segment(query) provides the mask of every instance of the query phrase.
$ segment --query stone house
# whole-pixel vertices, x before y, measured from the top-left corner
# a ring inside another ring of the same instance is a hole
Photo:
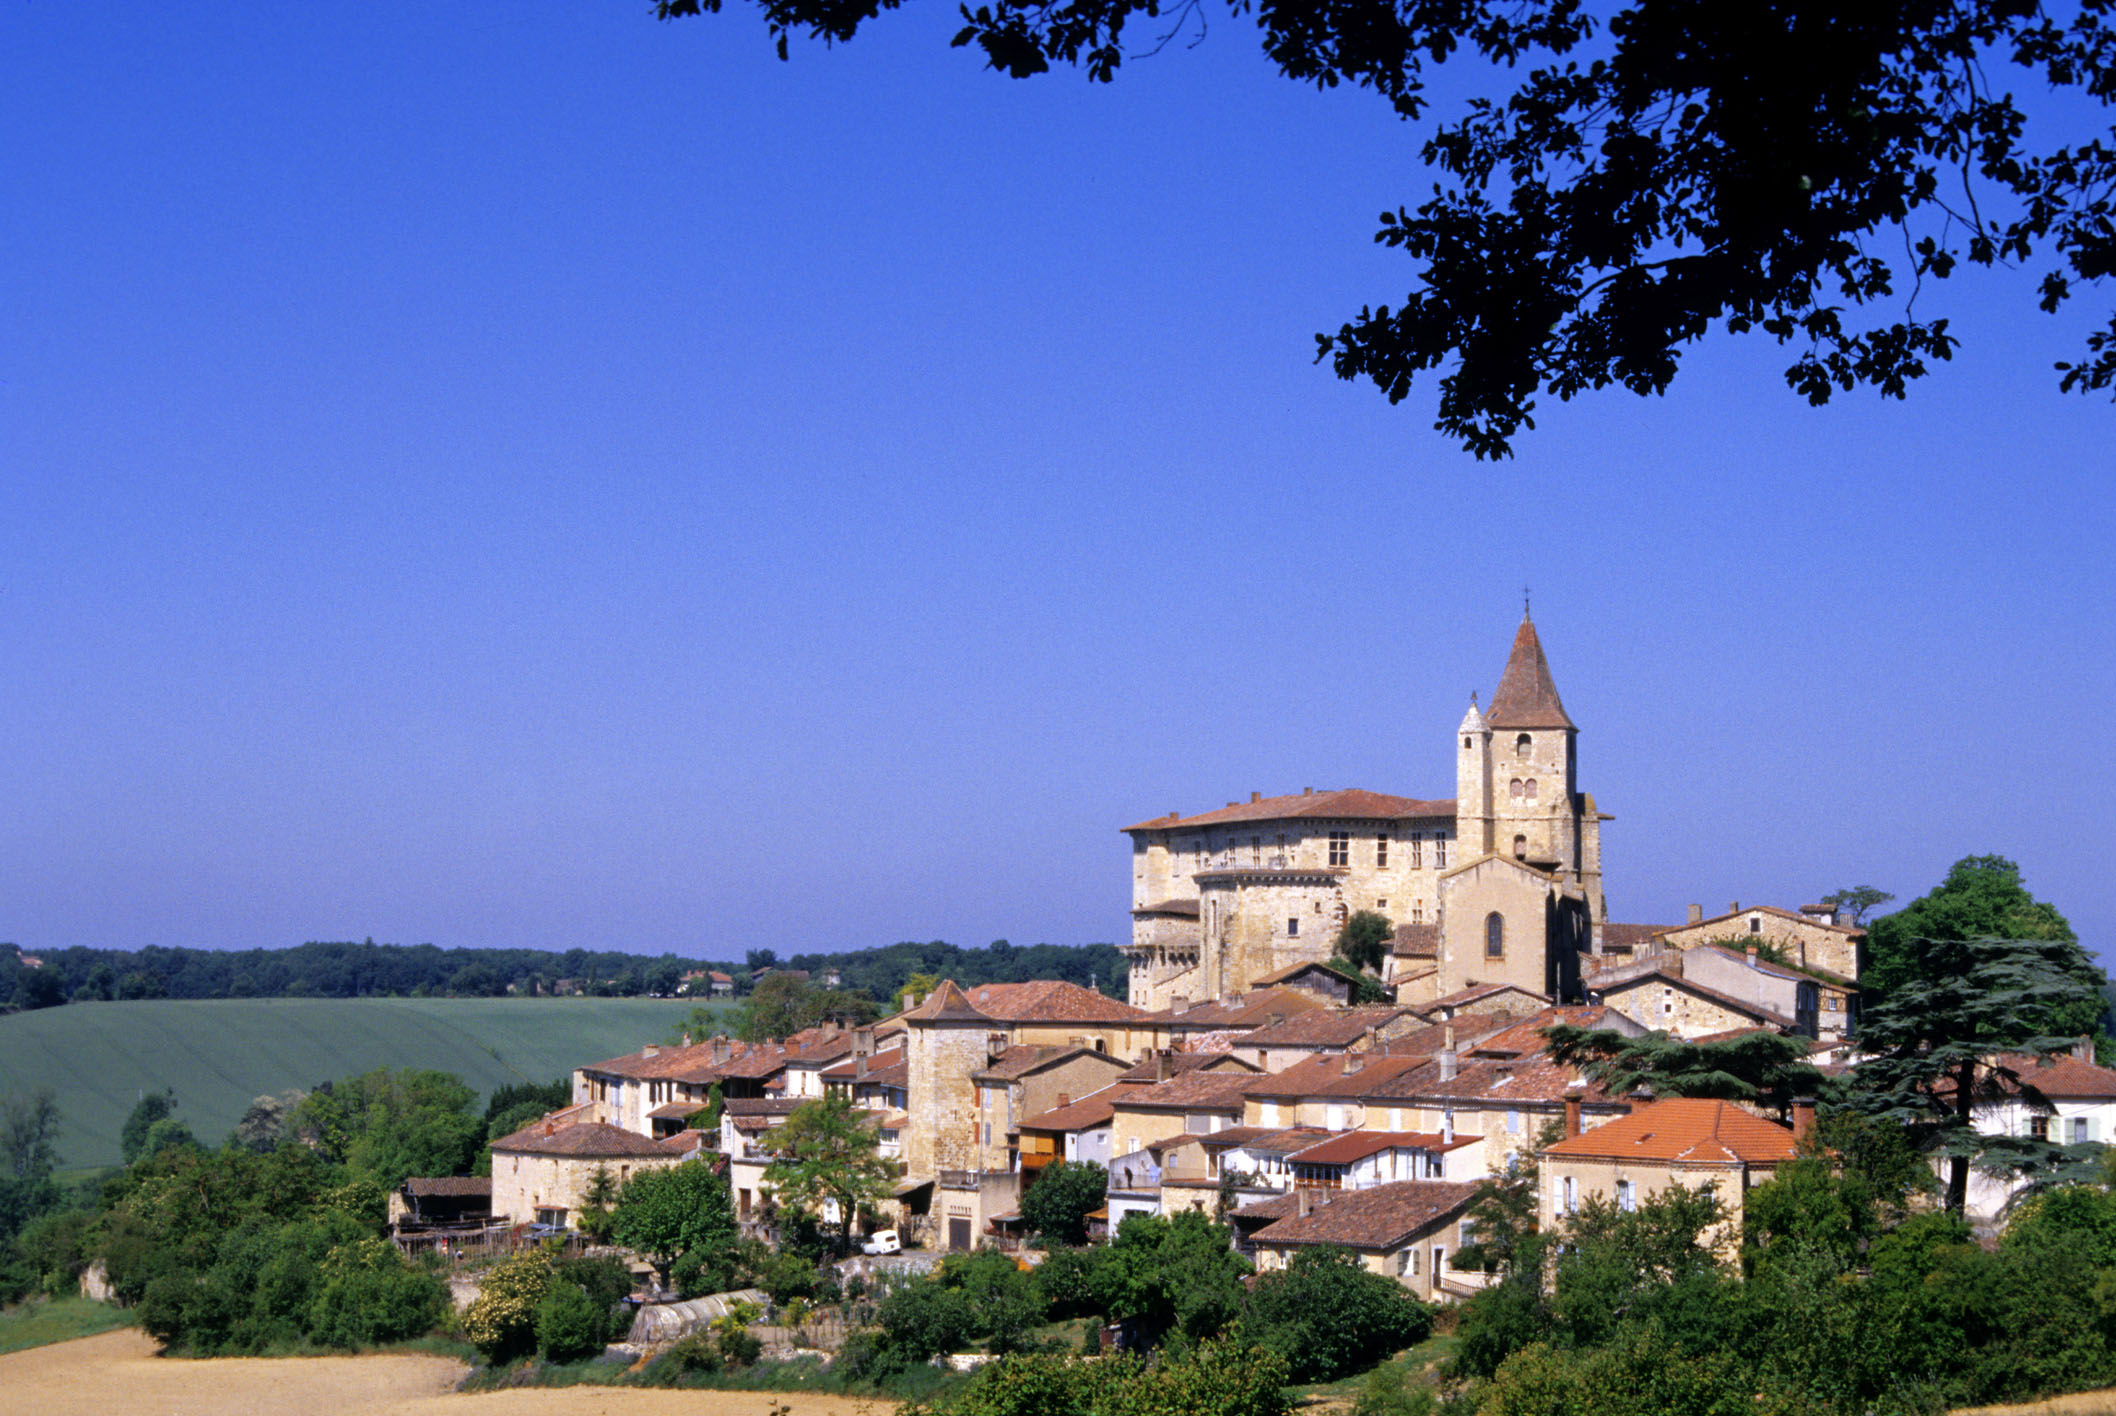
[[[1230,1172],[1237,1176],[1242,1189],[1259,1192],[1289,1192],[1295,1187],[1291,1156],[1331,1137],[1332,1133],[1317,1127],[1270,1127],[1246,1126],[1227,1128],[1201,1139],[1208,1156],[1208,1173],[1216,1180]]]
[[[1287,1156],[1294,1188],[1361,1189],[1400,1181],[1423,1180],[1473,1182],[1487,1177],[1479,1137],[1464,1135],[1449,1137],[1437,1132],[1400,1132],[1357,1130],[1330,1136]]]
[[[1261,989],[1284,987],[1310,993],[1326,1004],[1338,1006],[1349,1006],[1355,1001],[1354,996],[1359,980],[1354,974],[1325,961],[1309,960],[1299,962],[1257,980],[1254,987]]]
[[[1739,952],[1758,943],[1778,947],[1789,961],[1805,969],[1818,969],[1855,984],[1862,976],[1866,951],[1866,930],[1839,922],[1836,907],[1825,904],[1807,905],[1797,912],[1771,906],[1742,907],[1738,901],[1730,904],[1726,913],[1706,919],[1700,906],[1691,905],[1689,922],[1659,931],[1655,941],[1662,952],[1684,952],[1702,944],[1715,943]]]
[[[1684,977],[1725,994],[1759,1003],[1794,1019],[1794,1031],[1803,1036],[1833,1042],[1842,1041],[1852,1033],[1857,1021],[1859,990],[1854,982],[1819,969],[1797,970],[1765,960],[1754,946],[1739,951],[1711,943],[1688,948],[1675,958]]]
[[[1265,1072],[1275,1072],[1316,1055],[1344,1052],[1353,1048],[1372,1052],[1388,1041],[1426,1025],[1423,1016],[1397,1004],[1348,1008],[1324,1008],[1301,1013],[1230,1039],[1230,1049]]]
[[[1498,1015],[1510,1016],[1537,1012],[1549,1006],[1551,1000],[1539,993],[1509,983],[1489,983],[1477,985],[1434,999],[1419,1008],[1429,1021],[1436,1023],[1454,1022],[1471,1017]]]
[[[1975,1106],[1972,1123],[1981,1134],[2031,1137],[2066,1144],[2116,1142],[2116,1071],[2094,1064],[2091,1041],[2085,1041],[2072,1052],[2039,1059],[2023,1055],[2002,1058],[2026,1086],[2000,1083],[2000,1097]],[[1990,1225],[2001,1219],[2025,1183],[2016,1176],[1998,1177],[1983,1175],[1972,1169],[1967,1200],[1968,1217],[1975,1223]]]
[[[1686,1098],[1647,1102],[1597,1128],[1580,1132],[1578,1107],[1567,1108],[1566,1137],[1539,1151],[1540,1212],[1547,1227],[1561,1225],[1591,1198],[1628,1210],[1672,1185],[1712,1188],[1727,1214],[1707,1242],[1729,1259],[1740,1245],[1748,1189],[1775,1178],[1778,1167],[1796,1157],[1798,1133],[1812,1120],[1812,1107],[1796,1107],[1796,1126],[1790,1128],[1758,1117],[1727,1101]]]
[[[1252,1080],[1244,1090],[1246,1103],[1242,1118],[1243,1125],[1272,1128],[1306,1125],[1333,1132],[1360,1128],[1367,1123],[1367,1094],[1382,1083],[1409,1074],[1426,1063],[1421,1057],[1348,1052],[1341,1055],[1318,1055],[1274,1073]]]
[[[679,1046],[648,1044],[637,1052],[574,1069],[571,1103],[588,1109],[586,1118],[644,1134],[653,1133],[653,1111],[680,1102],[706,1104],[711,1086],[718,1084],[724,1097],[760,1097],[783,1072],[789,1049],[779,1042],[745,1043],[717,1037],[695,1044]]]
[[[1160,1018],[1160,1025],[1173,1047],[1188,1047],[1190,1038],[1245,1031],[1282,1022],[1289,1018],[1331,1006],[1325,998],[1306,990],[1280,985],[1254,990],[1231,998],[1193,1002],[1179,998]]]
[[[1127,1084],[1112,1097],[1112,1151],[1120,1158],[1171,1136],[1207,1134],[1240,1123],[1244,1108],[1244,1088],[1262,1079],[1248,1073],[1199,1070],[1171,1076],[1168,1080],[1147,1085]]]
[[[1174,999],[1228,998],[1298,964],[1326,959],[1343,922],[1356,910],[1373,910],[1395,921],[1439,928],[1431,969],[1392,956],[1388,979],[1412,1003],[1484,982],[1514,982],[1551,997],[1570,997],[1604,918],[1599,810],[1577,784],[1577,729],[1563,708],[1535,627],[1525,614],[1488,710],[1473,703],[1455,732],[1456,796],[1421,800],[1354,788],[1248,800],[1187,817],[1177,812],[1125,828],[1132,841],[1134,935],[1129,946],[1132,1001],[1142,1007],[1169,1008]]]
[[[1023,1118],[1020,1124],[1020,1163],[1024,1170],[1040,1169],[1056,1160],[1109,1166],[1112,1156],[1111,1147],[1115,1099],[1123,1084],[1113,1084],[1076,1101],[1062,1095],[1057,1105],[1041,1113]]]
[[[606,1171],[619,1188],[634,1175],[647,1170],[668,1168],[682,1162],[679,1154],[636,1131],[594,1121],[559,1123],[547,1119],[492,1142],[491,1210],[495,1218],[513,1224],[573,1225],[598,1170]]]
[[[1411,1181],[1345,1191],[1302,1189],[1291,1198],[1292,1213],[1259,1227],[1249,1238],[1260,1271],[1283,1270],[1302,1249],[1332,1244],[1351,1250],[1368,1271],[1394,1278],[1426,1302],[1449,1295],[1446,1286],[1452,1274],[1448,1258],[1467,1242],[1463,1229],[1466,1211],[1478,1188],[1474,1183]]]
[[[1800,1029],[1796,1018],[1756,999],[1724,992],[1688,976],[1686,959],[1663,957],[1589,980],[1588,998],[1626,1016],[1646,1029],[1666,1031],[1685,1040],[1758,1026],[1792,1034]],[[1760,985],[1751,992],[1767,991]]]
[[[979,1168],[988,1171],[1020,1171],[1019,1118],[1043,1113],[1058,1105],[1061,1097],[1083,1096],[1101,1090],[1127,1069],[1126,1061],[1085,1046],[1028,1045],[1008,1047],[970,1075],[976,1087]]]
[[[1366,1113],[1376,1130],[1438,1132],[1450,1142],[1467,1137],[1481,1142],[1476,1163],[1484,1174],[1501,1174],[1534,1152],[1540,1134],[1549,1124],[1563,1122],[1569,1100],[1582,1107],[1586,1126],[1600,1125],[1624,1114],[1628,1106],[1576,1072],[1539,1053],[1450,1063],[1445,1057],[1406,1074],[1380,1081],[1365,1098]]]

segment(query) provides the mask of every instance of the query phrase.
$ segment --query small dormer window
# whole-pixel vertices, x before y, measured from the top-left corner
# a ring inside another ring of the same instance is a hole
[[[1532,736],[1526,732],[1517,736],[1515,746],[1517,758],[1527,758],[1530,754],[1532,743]]]

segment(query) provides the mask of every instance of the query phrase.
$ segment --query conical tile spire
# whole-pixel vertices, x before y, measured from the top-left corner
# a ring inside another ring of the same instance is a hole
[[[1484,717],[1490,728],[1556,728],[1577,730],[1563,708],[1532,620],[1524,613],[1505,669]]]

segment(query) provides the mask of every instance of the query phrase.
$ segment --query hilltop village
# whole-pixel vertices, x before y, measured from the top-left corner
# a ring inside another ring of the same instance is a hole
[[[566,1229],[598,1180],[701,1160],[720,1169],[745,1232],[771,1232],[773,1134],[804,1101],[837,1095],[860,1110],[901,1179],[852,1228],[892,1230],[905,1245],[955,1251],[1020,1243],[1023,1195],[1054,1161],[1100,1164],[1109,1177],[1095,1232],[1112,1234],[1127,1216],[1203,1211],[1230,1220],[1239,1246],[1267,1271],[1308,1247],[1335,1243],[1426,1298],[1473,1290],[1484,1278],[1452,1267],[1477,1183],[1539,1160],[1540,1214],[1561,1218],[1598,1199],[1625,1209],[1673,1185],[1714,1184],[1738,1233],[1743,1195],[1796,1155],[1813,1106],[1776,1114],[1726,1101],[1619,1095],[1549,1053],[1549,1026],[1716,1041],[1762,1033],[1801,1039],[1824,1068],[1843,1062],[1858,1018],[1866,933],[1832,904],[1693,906],[1681,923],[1614,922],[1605,909],[1601,811],[1580,782],[1578,741],[1533,622],[1524,616],[1488,706],[1473,701],[1450,736],[1457,795],[1426,800],[1355,788],[1246,799],[1194,815],[1172,813],[1129,826],[1134,928],[1126,999],[1059,981],[936,987],[874,1026],[823,1025],[759,1044],[713,1036],[581,1064],[568,1106],[493,1144],[488,1214],[497,1221]],[[2105,1138],[2116,1121],[2116,1078],[2085,1055],[2048,1070],[2042,1085],[2070,1139]],[[1387,922],[1379,964],[1353,968],[1335,950],[1359,918]],[[1971,1210],[1988,1221],[2009,1196],[2008,1183],[1977,1178]],[[410,1181],[399,1207],[432,1209],[447,1181]]]

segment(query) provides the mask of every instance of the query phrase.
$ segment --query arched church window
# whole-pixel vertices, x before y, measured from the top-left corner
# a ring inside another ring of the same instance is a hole
[[[1485,954],[1488,959],[1502,958],[1504,950],[1504,921],[1502,915],[1496,911],[1488,914],[1485,923]]]
[[[1527,779],[1524,783],[1523,795],[1525,799],[1532,802],[1538,800],[1538,782],[1534,779]]]
[[[1516,737],[1515,748],[1517,757],[1525,759],[1529,756],[1532,744],[1532,735],[1523,732]]]
[[[1514,856],[1516,860],[1525,860],[1527,843],[1525,835],[1517,835],[1514,838],[1513,846]]]

